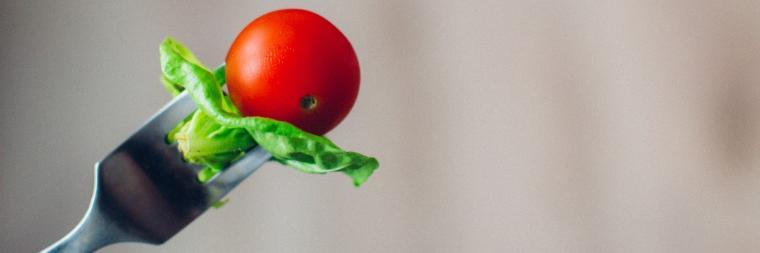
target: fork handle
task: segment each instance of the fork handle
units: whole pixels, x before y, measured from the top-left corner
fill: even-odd
[[[95,174],[94,191],[88,208],[84,216],[77,226],[65,236],[52,245],[41,251],[43,253],[79,253],[92,252],[108,245],[119,242],[136,241],[136,238],[123,230],[107,213],[106,208],[108,200],[97,191],[99,184],[99,174],[96,167]]]
[[[91,252],[113,243],[124,241],[124,234],[120,228],[109,219],[105,217],[100,205],[98,203],[97,192],[91,201],[90,206],[82,220],[74,229],[61,239],[41,252],[46,253],[74,253]]]
[[[55,243],[42,251],[45,253],[63,253],[86,252],[92,252],[108,244],[108,232],[103,230],[99,224],[102,221],[98,221],[88,210],[88,213],[72,231]]]

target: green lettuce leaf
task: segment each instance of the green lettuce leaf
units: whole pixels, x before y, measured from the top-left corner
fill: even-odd
[[[180,94],[185,88],[199,108],[192,116],[181,123],[167,138],[171,142],[176,141],[187,161],[207,166],[199,177],[202,181],[209,179],[232,161],[240,158],[244,152],[257,144],[271,153],[275,160],[303,172],[321,174],[340,171],[351,177],[355,186],[361,186],[379,165],[377,159],[354,152],[345,151],[325,137],[306,132],[286,122],[260,117],[242,117],[229,99],[224,93],[220,85],[224,83],[224,66],[213,72],[204,67],[191,51],[172,38],[167,38],[162,43],[160,48],[163,85],[173,94]]]

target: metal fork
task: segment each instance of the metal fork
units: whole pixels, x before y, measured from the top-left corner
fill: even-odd
[[[247,153],[245,157],[230,166],[208,184],[201,184],[197,179],[198,167],[183,162],[177,147],[166,143],[166,134],[195,109],[195,104],[185,91],[161,109],[141,128],[102,160],[95,164],[95,179],[94,190],[89,207],[84,217],[76,227],[64,237],[41,252],[92,252],[108,245],[120,242],[139,242],[157,245],[165,242],[200,215],[213,204],[220,200],[231,190],[267,161],[271,159],[271,154],[257,146]]]

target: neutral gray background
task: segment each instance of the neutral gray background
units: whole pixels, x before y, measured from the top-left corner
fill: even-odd
[[[276,164],[267,165],[231,194],[231,202],[222,209],[209,212],[161,247],[132,244],[115,245],[102,252],[760,252],[760,1],[506,1],[322,1],[297,2],[233,1],[2,1],[0,11],[0,252],[33,252],[58,239],[76,224],[86,208],[92,185],[92,165],[170,99],[159,84],[158,43],[169,34],[188,44],[209,66],[221,62],[235,34],[254,17],[285,6],[312,9],[335,23],[352,40],[362,66],[362,90],[352,114],[329,135],[339,145],[379,157],[382,166],[365,186],[355,190],[344,175],[306,175]]]

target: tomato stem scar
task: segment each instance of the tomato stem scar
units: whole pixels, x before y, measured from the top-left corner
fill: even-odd
[[[311,111],[317,106],[317,102],[316,98],[310,95],[305,95],[307,96],[303,96],[300,100],[300,106],[303,110],[307,111]]]

